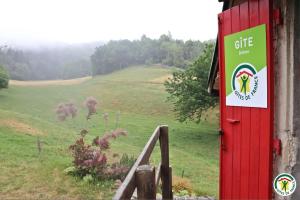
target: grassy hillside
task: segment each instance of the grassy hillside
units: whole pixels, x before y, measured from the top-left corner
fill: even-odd
[[[113,183],[109,181],[96,185],[87,184],[63,173],[64,169],[70,166],[72,161],[67,148],[78,136],[79,130],[88,126],[90,132],[87,138],[91,139],[95,136],[103,134],[105,128],[102,115],[105,111],[110,114],[109,129],[113,129],[115,125],[115,114],[120,111],[120,126],[128,131],[129,135],[113,142],[111,152],[131,154],[137,156],[140,152],[156,126],[160,124],[169,124],[170,136],[170,161],[175,175],[180,176],[184,169],[184,176],[192,181],[194,189],[198,194],[217,195],[218,187],[218,144],[217,127],[215,118],[202,124],[187,123],[181,124],[175,120],[170,103],[166,102],[167,94],[162,83],[170,74],[173,69],[157,67],[133,67],[109,75],[96,77],[80,84],[72,85],[11,86],[8,90],[0,90],[0,199],[25,197],[30,198],[42,198],[103,199],[111,198],[114,191],[110,188]],[[57,121],[54,111],[58,103],[71,101],[77,104],[79,108],[79,116],[73,120],[62,122]],[[88,124],[85,119],[86,111],[81,104],[87,96],[95,96],[100,102],[98,112]],[[41,155],[38,154],[36,141],[38,136],[44,142]],[[151,159],[155,162],[159,161],[159,156],[156,152]]]

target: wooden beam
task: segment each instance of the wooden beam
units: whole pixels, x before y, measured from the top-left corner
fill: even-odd
[[[147,164],[149,160],[149,158],[155,146],[156,142],[160,136],[160,132],[161,128],[157,127],[149,140],[145,146],[142,152],[129,172],[122,184],[118,189],[114,197],[113,196],[113,200],[117,200],[130,199],[136,187],[135,172],[139,165]]]
[[[161,163],[159,163],[158,168],[157,166],[155,181],[156,189],[159,185],[159,184],[161,176]]]

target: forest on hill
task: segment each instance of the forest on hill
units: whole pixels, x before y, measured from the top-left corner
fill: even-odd
[[[189,40],[185,41],[171,38],[173,37],[170,33],[161,35],[158,40],[149,38],[145,35],[142,36],[140,40],[136,40],[132,41],[128,40],[111,41],[104,45],[98,47],[91,57],[92,69],[94,75],[101,74],[105,74],[134,65],[148,65],[159,64],[167,66],[173,66],[184,69],[196,60],[205,48],[205,43],[213,43],[213,41],[207,41],[205,42]]]
[[[172,38],[171,33],[162,35],[157,39],[152,39],[144,35],[138,40],[120,40],[110,41],[104,44],[103,42],[73,45],[67,45],[52,47],[45,47],[37,49],[26,49],[10,47],[5,45],[0,45],[0,63],[8,72],[11,79],[18,80],[42,80],[67,79],[76,78],[93,75],[105,74],[131,66],[136,65],[149,65],[158,64],[166,66],[173,66],[184,69],[196,60],[203,51],[206,43],[212,43],[213,41],[202,42],[189,40],[185,41]]]

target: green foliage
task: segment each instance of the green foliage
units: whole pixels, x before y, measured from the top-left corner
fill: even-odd
[[[76,167],[72,166],[70,167],[69,167],[65,169],[64,168],[64,173],[68,174],[75,175],[76,171]]]
[[[83,178],[83,181],[86,183],[92,183],[94,180],[93,176],[89,174],[87,176],[86,174]]]
[[[3,88],[8,88],[9,78],[8,74],[4,68],[2,68],[4,67],[0,65],[0,89]]]
[[[136,159],[133,155],[129,156],[127,155],[129,154],[124,153],[121,158],[120,161],[120,165],[123,166],[128,167],[130,169],[133,165],[135,163]]]
[[[213,44],[207,44],[203,54],[191,65],[184,71],[177,71],[173,73],[173,77],[164,83],[167,91],[170,95],[167,100],[174,102],[174,110],[177,114],[178,120],[182,122],[188,120],[188,119],[193,120],[199,123],[201,121],[201,117],[204,111],[205,111],[216,106],[218,102],[218,99],[209,95],[207,91],[207,82],[209,70],[210,67],[213,49]]]
[[[151,39],[143,35],[140,40],[131,41],[127,40],[111,41],[104,45],[97,48],[95,52],[91,57],[92,66],[93,70],[93,75],[102,74],[106,74],[118,70],[125,68],[132,65],[141,65],[161,64],[169,66],[175,66],[181,68],[185,68],[189,64],[196,60],[196,59],[203,50],[204,44],[199,41],[194,41],[190,40],[185,42],[181,40],[174,40],[170,33],[167,35],[163,35],[158,39]]]

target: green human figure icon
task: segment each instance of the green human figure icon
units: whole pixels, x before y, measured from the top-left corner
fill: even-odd
[[[287,189],[288,183],[289,182],[285,180],[283,181],[282,182],[282,190],[284,190],[286,192],[288,188]]]
[[[241,91],[242,93],[243,91],[246,96],[247,90],[247,83],[249,79],[249,76],[247,75],[248,76],[244,75],[242,76],[241,77],[242,84]]]

